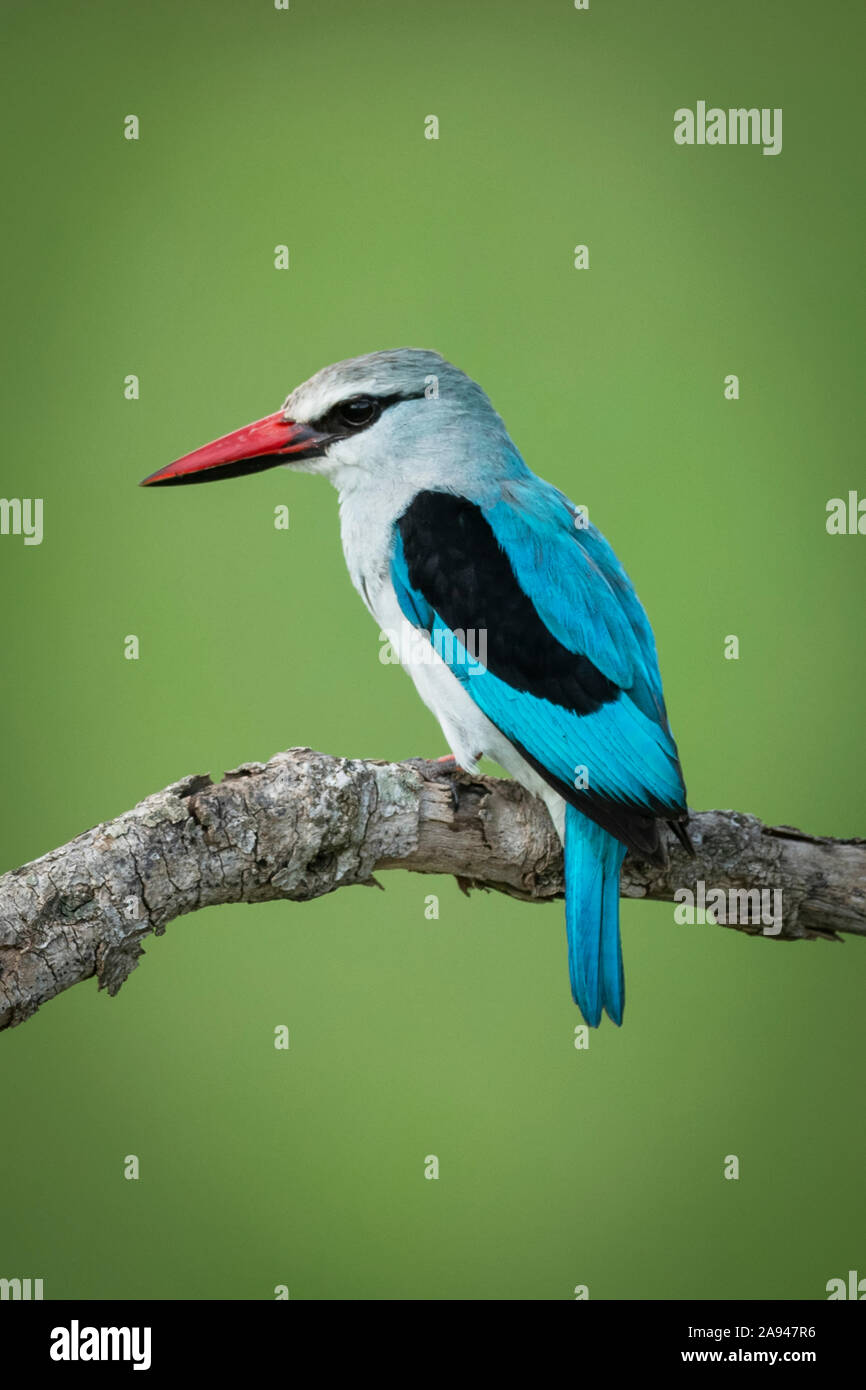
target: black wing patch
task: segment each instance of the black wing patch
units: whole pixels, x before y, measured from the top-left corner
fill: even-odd
[[[604,676],[586,656],[569,651],[548,629],[518,582],[509,560],[479,507],[465,498],[442,492],[427,491],[419,493],[397,522],[410,582],[454,633],[485,633],[484,666],[513,688],[550,701],[580,715],[588,715],[621,696],[621,688]],[[604,797],[589,788],[579,790],[557,778],[514,738],[510,738],[523,757],[561,796],[643,858],[656,859],[663,853],[660,848],[658,818],[679,822],[688,819],[683,810],[652,800],[646,808]],[[686,832],[676,823],[673,828],[682,839]]]
[[[505,554],[479,507],[465,499],[444,492],[420,492],[398,522],[410,581],[454,632],[483,634],[486,645],[483,660],[488,670],[512,687],[585,716],[620,696],[620,688],[604,676],[586,656],[570,651],[549,631],[520,585]]]

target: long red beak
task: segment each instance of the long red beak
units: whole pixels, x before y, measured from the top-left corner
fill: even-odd
[[[320,454],[331,437],[317,431],[308,425],[285,420],[280,411],[224,436],[174,461],[142,481],[141,486],[156,486],[197,483],[238,476],[271,468],[285,461],[298,460]]]

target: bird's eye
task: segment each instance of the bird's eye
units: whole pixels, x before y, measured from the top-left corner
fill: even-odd
[[[345,426],[351,429],[360,429],[370,424],[378,417],[381,407],[376,399],[365,396],[359,396],[342,404],[338,409],[338,414],[341,421]]]

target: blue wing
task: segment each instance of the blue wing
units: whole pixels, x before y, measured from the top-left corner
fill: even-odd
[[[624,570],[604,536],[590,523],[582,523],[575,507],[560,491],[531,477],[509,481],[504,497],[484,512],[519,581],[552,633],[572,652],[585,652],[606,675],[624,690],[649,718],[667,726],[655,641],[646,614]]]
[[[577,529],[568,501],[550,486],[535,479],[486,508],[446,493],[421,493],[395,527],[391,575],[403,615],[425,632],[480,708],[564,797],[639,853],[652,854],[658,844],[655,818],[682,819],[686,802],[678,755],[665,712],[655,646],[649,624],[631,585],[608,544],[595,528]],[[459,637],[472,631],[483,635],[487,646],[477,662]]]

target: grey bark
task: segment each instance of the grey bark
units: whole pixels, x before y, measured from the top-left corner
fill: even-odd
[[[394,868],[456,876],[462,887],[491,888],[525,900],[548,900],[562,893],[562,850],[545,808],[514,782],[470,776],[446,764],[417,760],[399,764],[334,758],[306,749],[291,749],[262,764],[244,764],[215,785],[207,775],[191,776],[147,798],[133,809],[0,878],[0,1029],[18,1025],[59,992],[93,976],[113,996],[136,965],[148,933],[162,934],[170,920],[203,907],[232,902],[306,901],[347,885],[375,885],[374,871]],[[821,838],[787,827],[767,827],[755,817],[731,811],[694,812],[689,825],[697,856],[692,860],[671,835],[666,866],[647,865],[629,855],[624,866],[621,891],[624,897],[672,901],[675,889],[703,880],[709,888],[781,888],[785,919],[778,939],[840,939],[838,932],[866,935],[866,841]],[[729,928],[760,934],[761,924]]]

